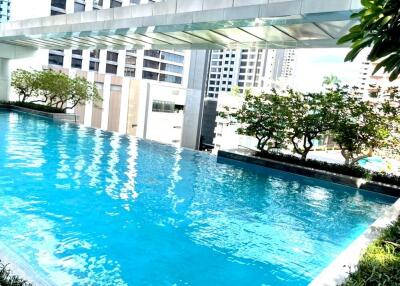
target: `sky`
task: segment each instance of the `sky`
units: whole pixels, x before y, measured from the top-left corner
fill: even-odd
[[[298,52],[294,84],[294,89],[305,92],[313,92],[322,90],[323,76],[335,75],[339,77],[343,84],[356,85],[359,83],[360,64],[365,58],[365,54],[360,54],[355,62],[345,63],[344,59],[349,49],[345,48],[338,48],[334,49],[299,49]]]

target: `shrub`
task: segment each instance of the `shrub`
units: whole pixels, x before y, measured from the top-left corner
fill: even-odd
[[[0,285],[3,286],[34,286],[23,279],[22,279],[12,274],[10,270],[8,269],[6,265],[2,264],[1,260],[0,262]]]
[[[60,108],[54,107],[45,105],[37,104],[29,102],[12,102],[9,104],[13,105],[36,110],[41,111],[53,113],[66,113]]]
[[[343,285],[343,286],[364,285],[400,285],[400,216],[398,220],[385,230],[383,232],[380,237],[369,246],[361,259],[355,272],[350,274],[350,275]]]
[[[303,166],[331,172],[350,176],[366,178],[369,174],[367,170],[361,167],[357,166],[352,167],[344,165],[331,163],[315,160],[309,159],[305,160],[305,161],[298,157],[291,155],[276,153],[259,152],[255,155],[265,158],[284,162]]]
[[[359,166],[355,165],[351,166],[331,163],[315,160],[308,159],[304,161],[300,158],[292,155],[283,154],[275,152],[257,152],[256,156],[269,159],[283,162],[302,166],[326,171],[344,175],[367,179],[373,181],[388,184],[400,186],[400,177],[384,173],[372,172]]]

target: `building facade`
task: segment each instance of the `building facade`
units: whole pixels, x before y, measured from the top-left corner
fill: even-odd
[[[10,16],[11,10],[10,12],[11,6],[10,8],[11,2],[10,4],[11,0],[0,0],[0,23],[2,23],[6,22],[10,20]]]
[[[31,60],[15,60],[11,69],[21,68],[32,69],[45,69],[49,68],[59,70],[72,76],[82,76],[95,83],[103,99],[102,102],[90,103],[76,107],[75,111],[79,116],[79,122],[84,125],[121,133],[125,133],[149,139],[192,148],[196,148],[198,133],[198,123],[193,121],[195,117],[200,121],[201,111],[201,104],[185,109],[186,103],[202,100],[202,92],[193,90],[195,86],[202,86],[193,81],[189,82],[190,64],[192,57],[198,57],[201,52],[193,51],[125,50],[70,50],[39,50]],[[23,0],[13,0],[13,7],[12,20],[18,20],[35,17],[40,17],[119,7],[142,4],[150,2],[146,0],[43,0],[31,1],[34,5]],[[195,63],[202,69],[206,64],[205,54],[201,60]],[[176,134],[172,136],[160,136],[161,133],[170,134]],[[28,14],[27,9],[33,11]],[[197,76],[198,81],[203,80]],[[189,96],[197,98],[186,98]]]

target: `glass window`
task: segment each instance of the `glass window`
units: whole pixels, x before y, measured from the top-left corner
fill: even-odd
[[[72,68],[76,68],[81,69],[82,67],[82,59],[72,58],[71,62],[71,66]]]
[[[175,110],[175,103],[173,102],[162,101],[154,100],[152,106],[152,111],[154,112],[158,112],[173,113]]]
[[[159,69],[159,64],[161,63],[154,61],[150,60],[146,60],[146,58],[143,63],[143,66],[149,68],[155,69]]]
[[[107,51],[107,61],[118,62],[118,54],[117,52],[113,52]]]
[[[110,4],[110,8],[120,7],[122,6],[122,2],[115,0],[111,0]]]
[[[65,9],[66,7],[66,0],[52,0],[51,2],[51,6],[54,7],[62,9]]]
[[[182,78],[180,77],[175,76],[171,75],[160,74],[160,78],[159,80],[161,81],[173,83],[177,84],[181,84],[182,80]]]
[[[49,56],[49,65],[57,65],[62,66],[63,64],[63,62],[64,56],[62,51],[58,51],[58,50],[56,51],[50,51]]]
[[[158,75],[160,74],[153,72],[147,71],[143,71],[142,75],[143,79],[158,80]]]
[[[161,59],[178,63],[183,63],[184,61],[184,56],[170,53],[168,52],[163,51],[161,54]]]
[[[90,60],[89,66],[89,70],[94,71],[98,71],[99,69],[99,62],[91,61]]]
[[[182,74],[183,72],[183,67],[181,66],[173,65],[171,64],[161,63],[161,70],[169,71],[170,72]]]
[[[127,55],[126,58],[126,64],[129,65],[136,65],[136,57],[134,56]]]
[[[85,10],[85,4],[80,2],[74,2],[74,12],[84,12]]]
[[[106,73],[115,74],[117,74],[117,65],[110,64],[106,64]]]
[[[100,50],[93,50],[91,51],[90,52],[90,57],[92,58],[99,59],[100,57]]]
[[[125,67],[125,76],[130,77],[135,77],[135,68],[127,67]]]
[[[160,56],[160,51],[158,50],[146,50],[144,53],[145,56],[159,58]]]

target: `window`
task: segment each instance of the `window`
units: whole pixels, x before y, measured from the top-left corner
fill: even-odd
[[[99,59],[100,57],[100,50],[94,50],[90,51],[90,58]]]
[[[163,63],[161,63],[161,70],[169,71],[170,72],[182,74],[183,72],[183,67],[175,65]]]
[[[122,86],[118,85],[111,85],[110,87],[110,91],[113,92],[121,92],[122,88]]]
[[[113,52],[107,51],[107,61],[118,62],[118,54],[117,52]]]
[[[130,77],[135,77],[135,68],[127,67],[125,67],[125,73],[124,71],[125,76]]]
[[[85,1],[75,1],[74,4],[74,12],[84,12],[85,10]]]
[[[146,50],[144,53],[145,56],[159,58],[160,56],[160,51],[158,50]]]
[[[143,71],[142,75],[143,79],[158,80],[158,75],[160,74],[153,72],[147,71]]]
[[[126,65],[136,65],[136,57],[134,56],[127,55],[126,58]]]
[[[57,65],[62,66],[63,64],[64,54],[62,50],[53,50],[49,52],[49,65]]]
[[[111,0],[110,4],[110,8],[120,7],[122,6],[122,2],[121,2],[117,0]]]
[[[96,10],[101,9],[103,6],[103,0],[93,0],[93,9]]]
[[[173,102],[164,101],[154,100],[152,106],[152,111],[154,112],[158,112],[173,113],[175,110],[175,103]]]
[[[66,8],[66,0],[52,0],[51,2],[51,6],[56,8],[63,9],[65,10]]]
[[[66,13],[65,8],[66,10],[66,0],[52,0],[51,3],[51,14],[52,16],[57,15],[65,14]]]
[[[115,74],[117,74],[117,65],[111,64],[106,64],[106,73]]]
[[[159,64],[161,63],[154,61],[150,60],[146,60],[146,58],[143,63],[143,66],[149,68],[155,69],[159,69]]]
[[[71,62],[71,66],[72,68],[76,68],[81,69],[82,67],[82,59],[74,58],[72,58]]]
[[[171,75],[160,74],[160,78],[159,80],[161,81],[173,83],[177,84],[181,84],[182,80],[182,78],[180,77],[175,76]]]
[[[161,59],[178,63],[183,63],[184,61],[184,57],[181,55],[174,54],[167,52],[163,51],[161,54]]]
[[[99,69],[99,62],[94,61],[90,61],[89,66],[89,70],[94,71],[98,71]]]

